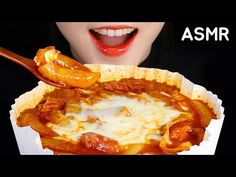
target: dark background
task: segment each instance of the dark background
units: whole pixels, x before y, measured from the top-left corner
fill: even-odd
[[[154,42],[152,51],[148,59],[140,66],[153,67],[157,67],[179,72],[193,82],[201,85],[216,94],[223,100],[223,105],[225,108],[225,118],[217,148],[216,154],[236,154],[235,137],[235,106],[235,67],[235,30],[233,22],[214,21],[205,22],[171,22],[168,34],[168,38],[159,38]],[[14,103],[14,99],[19,97],[22,94],[34,88],[39,81],[25,69],[10,61],[0,57],[0,76],[2,77],[0,85],[0,133],[1,137],[0,154],[19,154],[13,131],[9,117],[10,106]],[[48,22],[2,22],[0,30],[0,45],[21,55],[29,58],[33,58],[38,49],[51,45],[55,45],[61,51],[68,54],[67,47],[61,47],[67,42],[63,40],[55,41],[52,33],[52,24]],[[212,37],[209,41],[180,41],[186,26],[192,30],[196,27],[209,27],[212,29],[215,27],[227,27],[229,30],[229,37],[230,41],[214,41]],[[160,55],[159,45],[161,45],[164,52]]]

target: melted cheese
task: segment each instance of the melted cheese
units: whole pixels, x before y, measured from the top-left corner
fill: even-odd
[[[99,101],[92,105],[88,105],[87,103],[81,103],[81,113],[66,113],[65,116],[68,117],[74,117],[74,119],[70,120],[67,124],[62,126],[59,123],[58,125],[50,123],[47,125],[50,127],[56,132],[60,135],[69,139],[73,141],[78,141],[83,133],[89,132],[93,132],[113,139],[119,142],[120,145],[140,143],[147,143],[148,139],[160,139],[160,129],[162,126],[175,119],[179,116],[181,112],[172,107],[168,106],[163,102],[146,94],[140,94],[136,97],[130,97],[113,95],[109,96],[105,99]],[[119,114],[117,113],[125,109],[124,113]],[[87,121],[92,118],[95,121]],[[155,136],[152,136],[153,132],[155,132]],[[128,114],[125,113],[128,111]]]

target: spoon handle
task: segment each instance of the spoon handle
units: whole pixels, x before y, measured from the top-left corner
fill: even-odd
[[[34,68],[36,68],[36,65],[34,61],[30,59],[23,57],[17,54],[6,49],[2,47],[0,47],[0,56],[2,56],[16,63],[21,65],[27,69],[31,71]]]

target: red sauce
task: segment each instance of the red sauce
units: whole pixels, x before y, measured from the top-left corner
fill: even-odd
[[[130,78],[128,79],[122,79],[119,81],[111,81],[103,83],[97,83],[86,89],[93,92],[89,93],[84,92],[79,89],[56,89],[52,92],[45,95],[43,100],[33,109],[29,109],[24,111],[17,120],[17,124],[20,126],[25,126],[30,125],[35,130],[40,133],[44,149],[45,148],[53,149],[56,154],[60,153],[83,154],[122,154],[124,150],[123,147],[119,146],[118,142],[94,133],[83,135],[80,141],[76,143],[64,140],[54,139],[58,136],[52,129],[48,134],[48,128],[45,123],[49,122],[56,123],[61,121],[57,115],[59,110],[61,114],[65,113],[65,109],[68,102],[72,100],[85,101],[90,104],[93,104],[100,99],[104,97],[104,94],[109,95],[124,95],[129,97],[133,96],[129,93],[134,93],[138,94],[144,92],[154,97],[163,101],[168,105],[173,107],[182,112],[186,112],[191,113],[192,118],[187,121],[183,121],[175,124],[170,127],[169,140],[173,143],[169,147],[175,147],[184,142],[188,141],[193,144],[199,144],[203,138],[205,130],[211,119],[215,117],[215,115],[211,109],[204,103],[198,100],[192,100],[181,94],[180,95],[179,89],[174,86],[169,86],[165,83],[159,83],[155,81],[149,81],[142,79],[136,79]],[[159,142],[151,141],[150,143],[145,145],[139,152],[141,154],[149,153],[158,154],[165,154],[159,146]],[[162,136],[165,132],[165,127],[163,127]],[[37,126],[34,125],[35,121],[33,120],[37,120]]]
[[[138,153],[142,154],[146,154],[144,153],[150,154],[148,153],[152,154],[163,155],[166,154],[160,149],[159,145],[160,144],[154,141],[149,144],[144,145],[143,149]]]

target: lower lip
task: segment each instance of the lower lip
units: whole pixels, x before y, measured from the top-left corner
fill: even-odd
[[[128,40],[128,41],[121,45],[114,47],[109,46],[105,45],[98,40],[97,40],[95,36],[89,32],[90,36],[91,36],[92,40],[95,44],[95,45],[99,50],[103,54],[110,57],[117,57],[122,55],[126,53],[128,50],[130,46],[134,40],[137,34],[137,33],[136,31],[134,35],[133,33],[133,36],[129,39]]]

